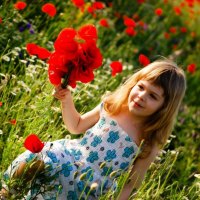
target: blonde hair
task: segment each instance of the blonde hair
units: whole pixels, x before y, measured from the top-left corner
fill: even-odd
[[[115,115],[119,113],[122,109],[122,107],[127,106],[128,98],[130,92],[132,88],[136,85],[139,80],[145,80],[150,81],[154,84],[163,88],[164,92],[164,102],[161,108],[157,112],[153,114],[146,120],[143,131],[142,136],[144,140],[143,150],[141,156],[142,157],[146,157],[150,153],[152,145],[157,144],[161,148],[164,146],[168,138],[172,131],[177,113],[182,100],[185,93],[186,88],[186,84],[185,75],[182,69],[178,67],[175,63],[169,60],[165,59],[163,60],[159,60],[151,63],[147,66],[143,68],[135,73],[120,87],[112,93],[107,95],[104,99],[104,109],[111,115]]]

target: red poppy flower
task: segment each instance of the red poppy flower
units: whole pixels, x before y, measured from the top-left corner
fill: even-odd
[[[95,10],[92,6],[89,6],[87,9],[87,10],[90,14],[94,14]]]
[[[22,10],[25,9],[25,8],[27,5],[25,2],[19,1],[18,2],[14,4],[14,8],[18,10]]]
[[[93,70],[101,66],[103,59],[99,49],[96,47],[97,33],[96,28],[92,25],[86,25],[82,27],[76,32],[73,28],[66,28],[61,31],[56,40],[54,44],[55,51],[50,57],[49,62],[48,60],[49,66],[48,72],[49,76],[49,79],[52,84],[57,85],[61,84],[63,78],[67,76],[67,84],[72,87],[76,87],[76,81],[80,81],[84,83],[90,82],[94,77]]]
[[[181,15],[182,13],[180,7],[174,7],[174,11],[176,15]]]
[[[29,135],[25,140],[24,145],[25,148],[33,153],[37,153],[41,152],[44,146],[44,143],[39,139],[37,135],[33,134]]]
[[[193,74],[194,72],[195,74],[196,68],[196,64],[192,63],[193,64],[190,64],[187,66],[187,70],[188,72]]]
[[[51,52],[46,49],[42,47],[38,46],[37,53],[36,55],[39,56],[37,57],[43,60],[49,58],[51,54]]]
[[[100,20],[99,23],[101,26],[105,27],[109,27],[109,23],[108,23],[107,19],[104,19],[104,18]]]
[[[52,17],[54,17],[55,16],[57,11],[55,6],[53,6],[55,5],[51,3],[47,3],[42,6],[42,11]]]
[[[125,17],[124,20],[124,25],[129,27],[133,27],[133,29],[136,25],[135,21],[132,19],[128,17]]]
[[[95,10],[100,10],[104,8],[105,7],[104,3],[100,1],[97,1],[93,3],[92,6]]]
[[[181,27],[180,30],[182,33],[186,33],[187,32],[187,28],[185,27]]]
[[[44,48],[37,45],[33,43],[28,43],[26,46],[27,51],[29,54],[30,55],[37,55],[38,57],[39,58],[43,60],[44,59],[46,59],[50,57],[51,53],[51,52]]]
[[[145,2],[145,0],[137,0],[138,3],[141,4]]]
[[[169,39],[170,38],[170,34],[166,32],[164,34],[165,39]]]
[[[134,29],[133,27],[128,27],[125,29],[125,33],[129,36],[135,36],[137,33]]]
[[[1,17],[0,16],[0,25],[3,21]]]
[[[12,125],[16,125],[17,122],[16,119],[11,119],[10,122]]]
[[[72,2],[75,6],[79,8],[83,7],[85,3],[84,0],[72,0]]]
[[[161,16],[163,14],[163,10],[160,8],[158,8],[155,10],[155,14],[159,16]]]
[[[65,28],[67,29],[63,29],[57,38],[54,44],[54,45],[56,52],[63,54],[65,54],[70,59],[74,58],[78,49],[78,43],[74,40],[75,36],[76,33],[74,29],[70,28]]]
[[[123,68],[123,66],[121,62],[117,61],[113,61],[110,65],[110,66],[112,70],[112,76],[114,76],[118,73],[121,73]]]
[[[0,108],[3,104],[2,101],[1,103],[0,101]]]
[[[80,37],[85,40],[87,41],[88,40],[92,40],[96,41],[97,39],[97,31],[94,25],[86,25],[82,27],[78,30],[78,33],[79,37]]]
[[[170,32],[175,34],[177,30],[176,31],[176,27],[170,27],[169,32],[170,30]]]
[[[144,66],[148,65],[150,62],[149,58],[143,54],[140,54],[139,57],[139,63],[143,65]]]

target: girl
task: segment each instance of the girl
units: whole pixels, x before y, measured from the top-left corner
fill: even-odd
[[[186,83],[183,71],[172,62],[167,60],[162,60],[154,62],[143,68],[130,77],[121,87],[114,92],[104,97],[102,103],[89,112],[81,116],[76,110],[72,98],[71,93],[69,89],[63,89],[59,86],[55,88],[54,96],[61,101],[63,120],[68,130],[73,134],[85,133],[81,139],[72,140],[66,139],[46,143],[40,154],[33,154],[27,151],[18,157],[4,174],[4,179],[9,181],[10,177],[16,179],[25,176],[24,181],[31,182],[32,186],[26,198],[27,199],[33,199],[36,197],[43,199],[98,199],[100,195],[104,194],[110,189],[115,189],[117,177],[129,169],[131,172],[131,179],[124,187],[120,195],[119,199],[128,199],[133,189],[139,188],[147,170],[159,152],[163,147],[171,133],[178,110],[180,104],[185,93]],[[1,192],[2,197],[8,195],[8,189],[5,184]],[[139,151],[140,141],[144,141],[141,149]],[[29,165],[27,164],[29,160],[34,160],[33,164]],[[37,171],[36,178],[34,172]]]

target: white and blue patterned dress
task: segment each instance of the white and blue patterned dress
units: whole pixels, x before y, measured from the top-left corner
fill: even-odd
[[[81,139],[64,139],[52,142],[46,142],[42,152],[34,154],[27,150],[12,162],[12,164],[4,174],[4,180],[8,180],[9,178],[15,171],[20,162],[27,162],[37,157],[37,159],[42,159],[47,167],[44,174],[36,180],[25,199],[33,199],[39,192],[40,194],[37,199],[54,200],[58,199],[61,200],[96,199],[101,195],[106,193],[110,189],[115,188],[115,180],[122,172],[126,171],[131,164],[139,149],[137,145],[119,125],[115,120],[107,116],[102,106],[101,105],[100,119],[94,126],[87,131]],[[91,190],[90,186],[94,183],[97,183],[95,189]],[[116,175],[114,176],[110,176],[111,173]]]

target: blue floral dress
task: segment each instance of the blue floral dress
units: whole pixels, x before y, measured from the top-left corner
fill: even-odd
[[[64,139],[46,143],[41,153],[34,154],[27,150],[17,158],[13,162],[4,174],[4,180],[8,180],[9,178],[15,171],[20,162],[28,162],[36,158],[43,160],[46,166],[47,166],[43,175],[36,179],[25,199],[33,199],[37,195],[37,199],[54,200],[58,199],[61,200],[96,199],[101,195],[116,187],[115,180],[122,172],[126,171],[131,164],[139,149],[135,142],[128,135],[118,124],[115,120],[107,116],[102,104],[101,105],[100,119],[94,126],[87,131],[81,139]]]

